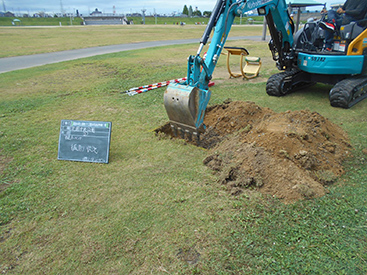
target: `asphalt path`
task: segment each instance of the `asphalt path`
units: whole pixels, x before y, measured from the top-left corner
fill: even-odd
[[[183,39],[179,40],[173,40],[155,41],[135,43],[113,45],[72,50],[48,53],[23,56],[0,58],[0,73],[8,72],[23,69],[50,64],[66,61],[106,54],[140,49],[156,47],[196,43],[199,45],[199,39]],[[250,40],[261,41],[261,36],[244,36],[240,37],[228,37],[228,40]]]

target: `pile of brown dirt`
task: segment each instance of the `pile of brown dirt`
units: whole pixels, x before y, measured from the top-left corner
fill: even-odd
[[[201,137],[200,146],[209,149],[209,155],[203,162],[218,174],[219,181],[227,186],[228,190],[233,194],[239,194],[249,187],[254,187],[262,193],[282,199],[286,203],[291,203],[300,199],[321,197],[327,192],[324,186],[332,183],[344,172],[342,162],[349,153],[351,146],[345,132],[339,127],[317,113],[305,110],[281,113],[276,113],[270,109],[261,107],[252,102],[228,102],[208,108],[204,122],[207,127],[206,131]]]

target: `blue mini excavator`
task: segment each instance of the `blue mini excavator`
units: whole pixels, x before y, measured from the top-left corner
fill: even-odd
[[[266,89],[267,94],[273,96],[283,96],[293,91],[319,82],[334,85],[330,92],[329,97],[332,106],[337,107],[348,108],[367,97],[367,31],[364,22],[353,22],[340,28],[340,32],[336,34],[332,52],[323,51],[324,30],[319,27],[319,22],[309,22],[298,32],[294,34],[294,24],[289,14],[285,0],[217,0],[208,24],[200,41],[200,45],[196,55],[189,56],[188,61],[187,81],[183,84],[170,84],[164,94],[164,103],[173,133],[182,137],[199,139],[199,135],[205,131],[203,123],[206,108],[211,94],[208,85],[225,43],[235,18],[251,10],[257,9],[259,15],[265,15],[271,37],[269,48],[278,68],[281,72],[270,77],[267,82]],[[205,59],[201,55],[203,48],[207,42],[213,30],[213,35]]]

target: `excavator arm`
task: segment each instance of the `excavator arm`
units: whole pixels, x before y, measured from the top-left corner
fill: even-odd
[[[196,55],[189,56],[188,60],[187,81],[183,84],[170,84],[167,89],[164,96],[164,103],[171,125],[174,134],[190,138],[194,137],[199,138],[199,136],[205,129],[203,122],[207,105],[210,99],[210,92],[208,85],[221,53],[226,42],[227,38],[236,16],[240,16],[251,10],[257,9],[258,13],[266,17],[272,39],[269,44],[270,49],[277,64],[278,68],[285,70],[292,66],[294,57],[292,52],[293,38],[293,22],[289,15],[285,0],[217,0],[208,24],[200,41],[200,45]],[[201,57],[202,50],[207,43],[212,32],[214,32],[208,49],[205,58]]]

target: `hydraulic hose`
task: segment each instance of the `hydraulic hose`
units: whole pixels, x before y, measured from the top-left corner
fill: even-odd
[[[220,16],[225,5],[226,0],[218,0],[214,8],[210,18],[203,35],[200,41],[201,44],[204,45],[206,44],[210,36],[211,32],[213,28],[216,24]]]
[[[242,3],[244,1],[239,1],[234,3],[229,7],[228,11],[227,9],[226,19],[225,17],[225,22],[224,33],[228,32],[227,31],[227,29],[229,14],[230,12],[235,5],[238,5]]]

